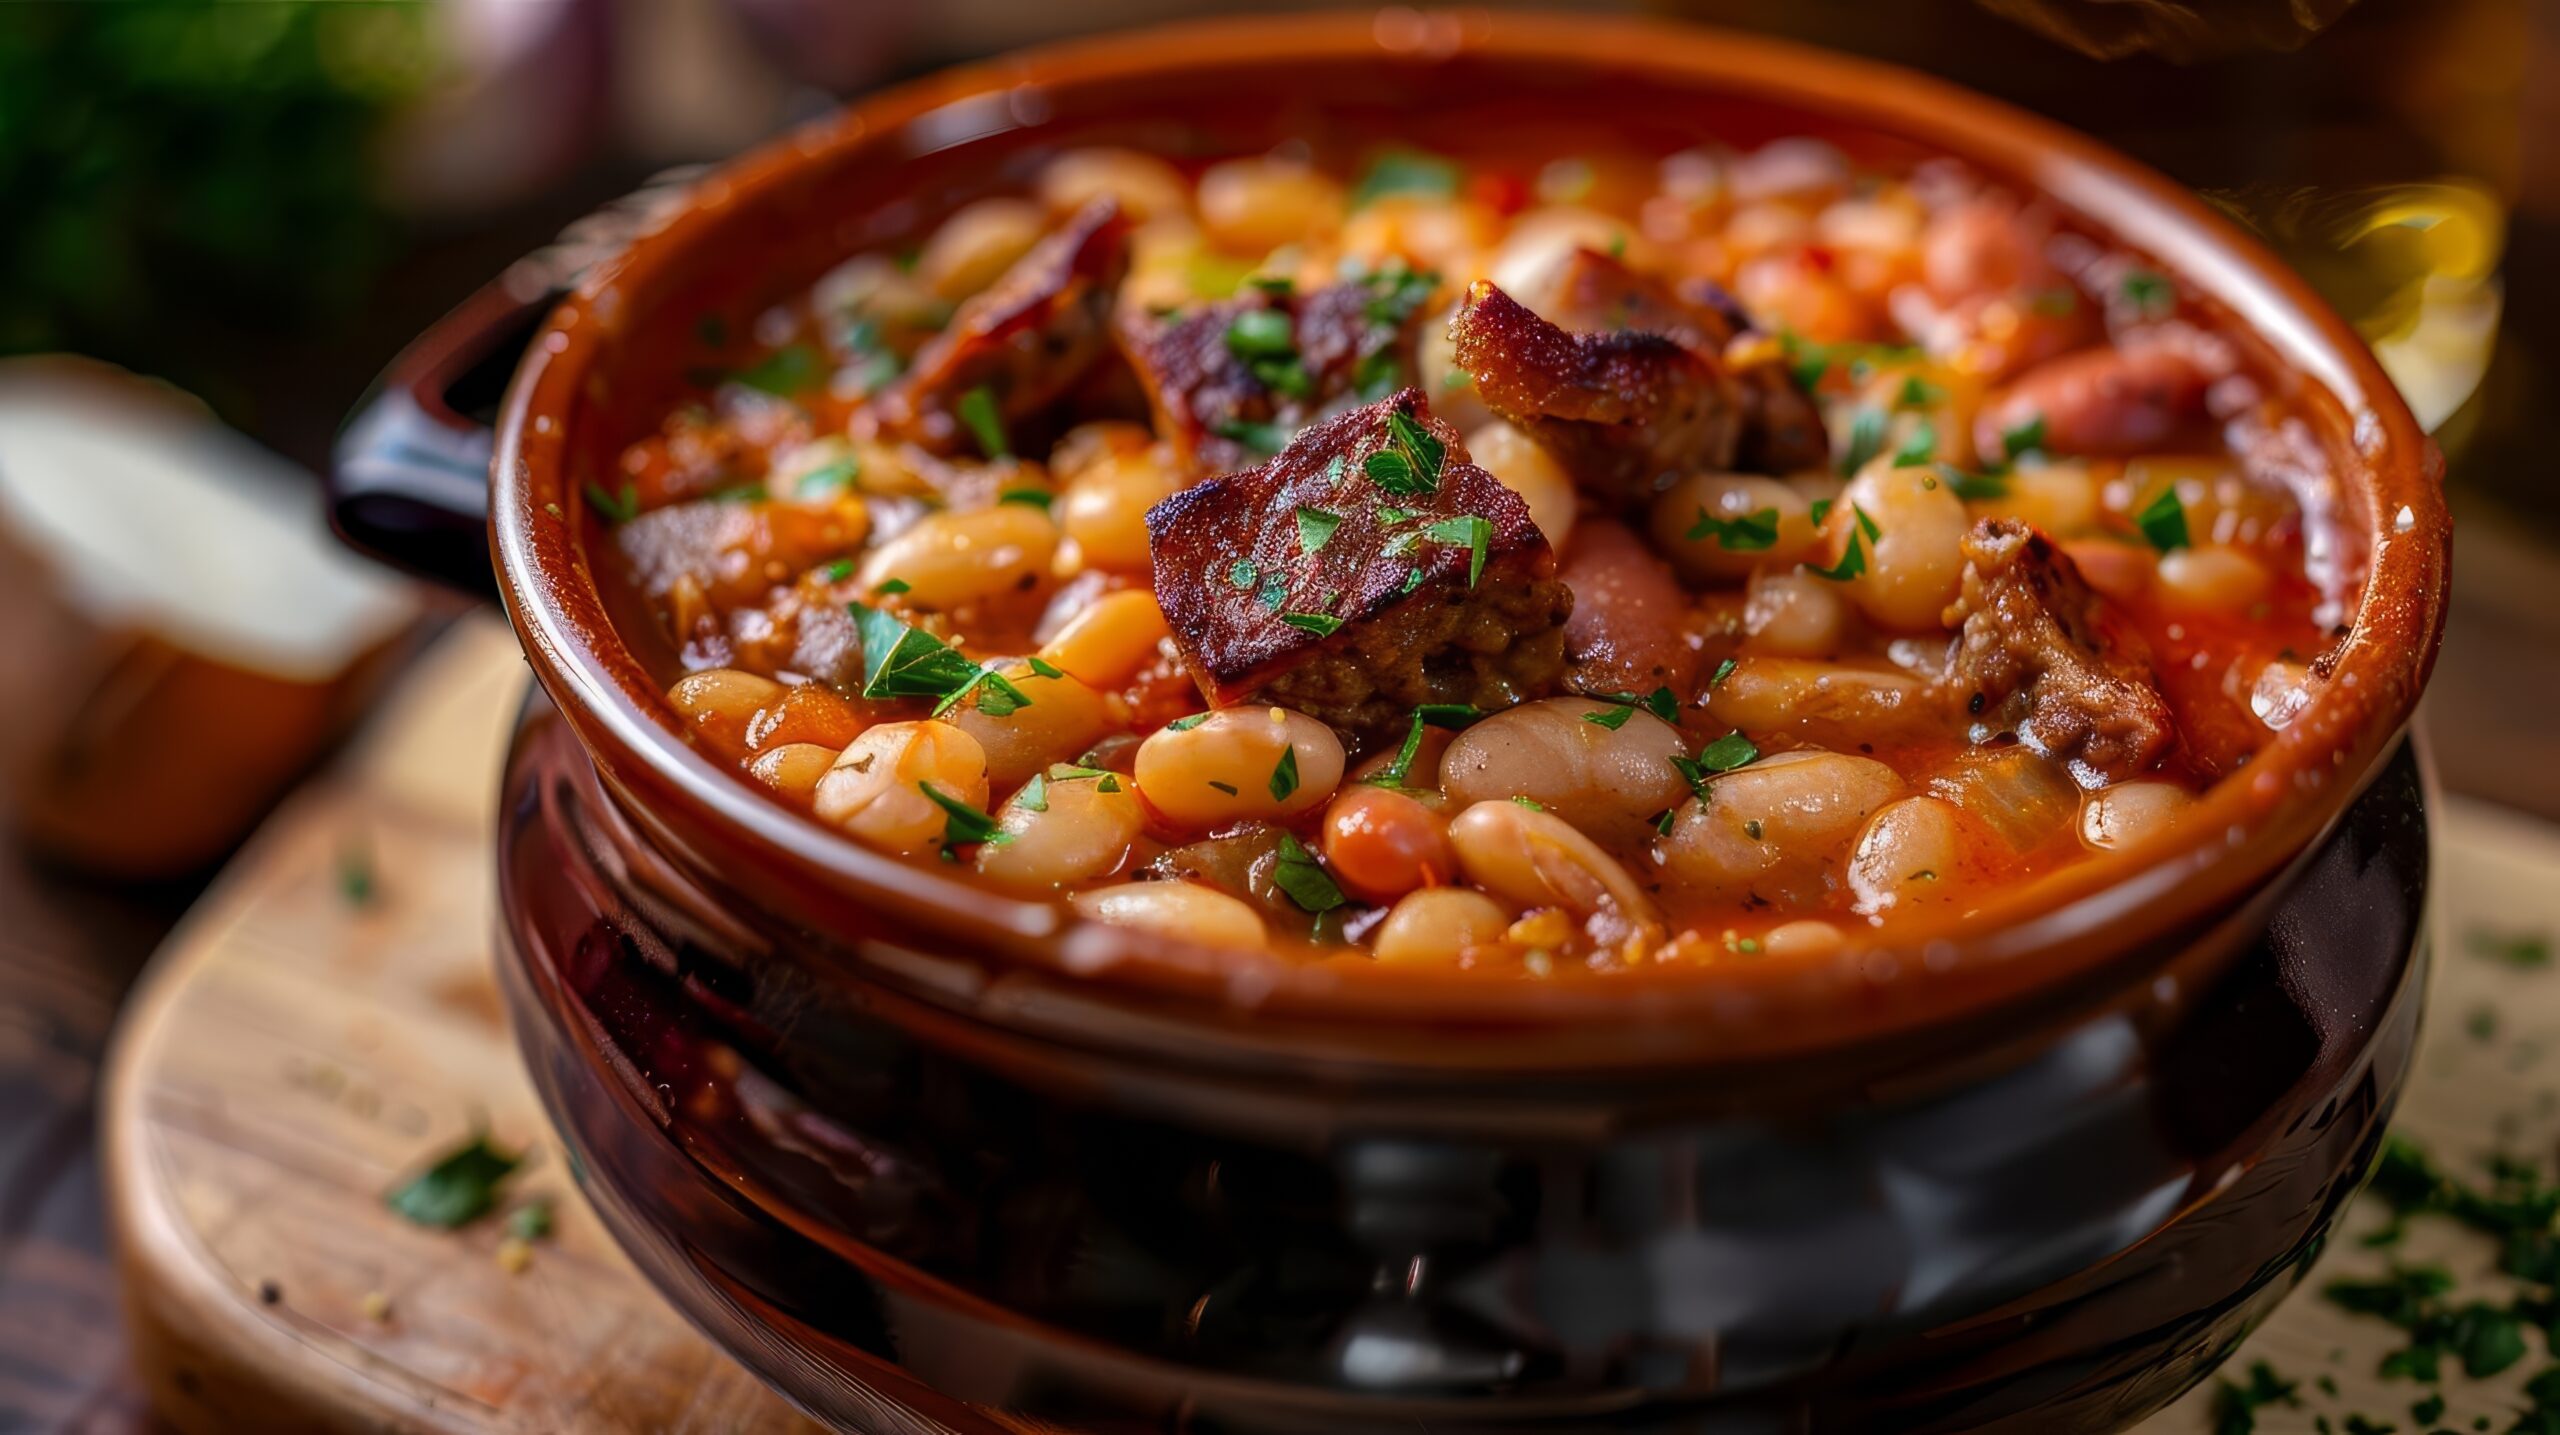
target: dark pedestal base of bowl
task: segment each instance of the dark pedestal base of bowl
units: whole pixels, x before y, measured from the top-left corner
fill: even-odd
[[[536,699],[510,762],[502,839],[503,980],[532,1073],[597,1208],[647,1273],[712,1338],[813,1414],[850,1430],[1279,1431],[2099,1431],[2123,1428],[2202,1379],[2295,1284],[2369,1166],[2411,1058],[2422,998],[2425,811],[2416,762],[2404,749],[2205,979],[2143,976],[2104,1009],[2023,1014],[2013,1043],[1843,1100],[1666,1076],[1645,1089],[1524,1083],[1516,1093],[1380,1093],[1351,1082],[1208,1083],[1134,1058],[1034,1042],[886,984],[802,934],[764,932],[647,855],[556,718]]]

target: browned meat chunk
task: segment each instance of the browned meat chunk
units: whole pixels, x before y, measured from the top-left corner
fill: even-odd
[[[613,537],[641,591],[657,600],[688,584],[724,606],[748,603],[825,559],[847,551],[860,536],[835,508],[709,499],[676,504],[643,513],[614,528]]]
[[[2039,434],[2038,446],[2051,454],[2077,456],[2125,456],[2189,447],[2217,447],[2207,401],[2213,383],[2232,367],[2228,347],[2220,340],[2182,325],[2165,325],[2109,347],[2087,348],[2031,367],[1986,401],[1976,420],[1976,444],[1983,452],[1998,454],[2010,433],[2032,430]]]
[[[919,351],[908,371],[879,397],[876,408],[883,430],[941,454],[966,451],[977,443],[960,409],[968,393],[987,389],[999,420],[1008,424],[1038,415],[1074,388],[1109,348],[1108,317],[1115,292],[1128,267],[1127,223],[1108,198],[1095,200],[1034,246],[989,288],[963,302],[944,331]]]
[[[1619,522],[1594,519],[1576,525],[1558,576],[1573,592],[1574,605],[1565,640],[1570,687],[1584,693],[1646,693],[1667,685],[1685,702],[1695,677],[1699,653],[1688,632],[1690,598],[1668,566],[1639,538]]]
[[[1148,513],[1156,591],[1184,661],[1213,706],[1265,700],[1308,713],[1358,736],[1385,737],[1403,732],[1412,708],[1427,703],[1471,703],[1491,710],[1557,691],[1571,593],[1555,577],[1555,557],[1518,496],[1466,459],[1451,430],[1428,417],[1417,390],[1312,425],[1275,458],[1255,468],[1197,485],[1160,503]]]
[[[1947,683],[1973,723],[1976,740],[2012,731],[2031,748],[2066,763],[2084,786],[2102,786],[2146,771],[2170,749],[2178,737],[2172,712],[2155,684],[2147,646],[2046,535],[2015,519],[1984,519],[1963,540],[1967,565],[1961,595],[1946,617],[1962,628]]]
[[[1688,279],[1676,292],[1606,254],[1585,248],[1575,251],[1558,270],[1555,293],[1546,310],[1566,329],[1592,333],[1622,330],[1659,334],[1677,342],[1711,363],[1730,368],[1739,391],[1742,422],[1732,465],[1739,471],[1783,474],[1829,467],[1828,437],[1818,408],[1796,382],[1778,347],[1768,344],[1760,362],[1734,364],[1735,341],[1753,333],[1749,318],[1731,296],[1707,279]]]
[[[1124,322],[1120,342],[1154,409],[1157,429],[1200,472],[1225,474],[1258,462],[1323,409],[1349,396],[1372,401],[1409,382],[1413,318],[1436,285],[1434,277],[1391,270],[1299,295],[1252,288],[1236,298],[1174,316],[1138,318]]]
[[[1626,330],[1574,334],[1549,322],[1486,281],[1478,281],[1449,328],[1458,364],[1472,375],[1484,403],[1556,457],[1585,486],[1623,500],[1639,499],[1687,471],[1730,468],[1739,445],[1741,405],[1738,387],[1720,366],[1663,334]]]

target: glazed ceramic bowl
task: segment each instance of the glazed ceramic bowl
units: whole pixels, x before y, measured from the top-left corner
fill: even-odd
[[[2401,740],[2441,624],[2449,536],[2434,452],[2355,335],[2273,259],[2185,192],[2086,140],[1916,75],[1773,43],[1626,20],[1392,12],[1190,26],[1043,51],[933,78],[871,100],[709,175],[553,311],[524,355],[499,420],[489,521],[499,587],[539,681],[509,772],[501,858],[504,969],[526,1053],[601,1210],[669,1294],[724,1345],[813,1412],[860,1430],[2115,1429],[2201,1377],[2285,1288],[2366,1165],[2405,1067],[2416,1017],[2424,804]],[[767,800],[687,744],[663,697],[669,658],[612,577],[581,491],[680,394],[682,341],[703,313],[753,314],[856,250],[897,240],[1067,145],[1108,141],[1191,155],[1390,139],[1469,152],[1572,135],[1640,150],[1816,134],[1875,164],[1954,155],[2179,275],[2289,394],[2325,464],[2297,493],[2321,538],[2311,557],[2366,580],[2313,703],[2166,841],[2020,889],[1982,926],[1826,957],[1518,982],[1249,958],[1101,927],[867,851]]]

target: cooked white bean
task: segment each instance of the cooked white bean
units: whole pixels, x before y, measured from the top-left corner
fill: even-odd
[[[1837,950],[1844,944],[1844,934],[1831,922],[1808,918],[1784,923],[1765,932],[1760,939],[1763,953],[1775,957],[1794,957],[1823,955]]]
[[[1042,206],[1025,200],[1001,197],[978,200],[953,213],[924,243],[913,269],[914,277],[942,299],[956,301],[986,288],[1043,237],[1049,219]]]
[[[1807,500],[1791,485],[1773,478],[1710,472],[1685,477],[1656,498],[1650,514],[1650,531],[1655,547],[1692,581],[1731,580],[1768,567],[1792,567],[1811,547],[1817,538]]]
[[[2080,813],[2081,840],[2092,848],[2111,850],[2135,845],[2174,824],[2194,802],[2187,790],[2167,782],[2137,780],[2120,783],[2086,795]]]
[[[906,583],[909,602],[928,609],[948,609],[1035,587],[1048,579],[1058,540],[1058,529],[1045,509],[1032,504],[1000,503],[977,511],[932,513],[874,549],[864,563],[858,578],[867,592],[893,579]]]
[[[1459,306],[1454,304],[1422,323],[1417,347],[1416,382],[1424,390],[1434,414],[1469,435],[1496,421],[1483,404],[1472,375],[1458,365],[1449,329]]]
[[[1131,680],[1156,654],[1169,629],[1154,592],[1142,587],[1106,593],[1072,616],[1039,651],[1043,660],[1098,690],[1116,689]]]
[[[2094,527],[2100,517],[2099,484],[2086,465],[2076,462],[2055,462],[2019,467],[2003,481],[2004,494],[1978,503],[1977,512],[2021,519],[2060,539],[2083,533]]]
[[[750,775],[775,793],[804,802],[812,801],[818,784],[837,759],[838,753],[833,749],[817,743],[791,743],[769,749],[759,754],[749,768]]]
[[[1742,621],[1746,645],[1753,653],[1779,657],[1818,658],[1840,651],[1852,615],[1838,585],[1797,568],[1785,571],[1763,570],[1751,575]]]
[[[1129,778],[1042,779],[1037,787],[1016,792],[997,815],[1000,828],[1011,840],[980,845],[974,859],[979,872],[1000,886],[1021,893],[1055,891],[1109,874],[1124,862],[1145,824],[1145,814]]]
[[[1088,465],[1069,482],[1055,505],[1057,520],[1071,546],[1067,554],[1073,566],[1093,566],[1118,572],[1143,573],[1149,570],[1152,557],[1145,520],[1146,510],[1183,487],[1182,479],[1163,450],[1151,447],[1134,452],[1106,454]]]
[[[1847,870],[1856,911],[1870,915],[1915,905],[1950,901],[1964,889],[1967,836],[1959,809],[1937,797],[1917,796],[1894,801],[1877,810],[1859,836]]]
[[[1711,780],[1706,798],[1683,804],[1671,832],[1656,843],[1657,857],[1669,878],[1689,889],[1722,900],[1760,899],[1775,902],[1816,901],[1836,880],[1834,866],[1872,812],[1902,793],[1902,780],[1882,762],[1843,754],[1807,750],[1770,757]]]
[[[1398,258],[1417,269],[1445,273],[1468,272],[1477,267],[1477,257],[1498,241],[1502,222],[1481,204],[1411,195],[1389,195],[1374,200],[1349,216],[1343,226],[1340,242],[1343,252],[1372,264]]]
[[[1166,727],[1144,739],[1134,759],[1137,782],[1148,803],[1169,821],[1193,830],[1208,830],[1244,820],[1292,817],[1322,805],[1339,785],[1347,756],[1333,728],[1312,717],[1275,707],[1257,705],[1218,711],[1187,728]]]
[[[1846,584],[1850,600],[1879,625],[1901,631],[1925,631],[1941,627],[1943,610],[1957,597],[1965,565],[1960,543],[1971,522],[1960,499],[1926,467],[1894,468],[1888,455],[1871,462],[1849,485],[1841,501],[1827,517],[1826,530],[1845,543],[1852,532],[1862,534],[1866,555],[1865,571]],[[1875,529],[1865,536],[1858,519],[1862,512]]]
[[[1659,920],[1657,908],[1626,867],[1578,830],[1555,815],[1505,799],[1477,802],[1452,820],[1449,836],[1462,870],[1477,886],[1524,908],[1556,908],[1578,919],[1610,912],[1626,926]]]
[[[692,673],[679,680],[669,689],[669,703],[719,748],[732,750],[744,747],[747,729],[757,713],[780,702],[786,691],[782,683],[738,669],[721,668]]]
[[[922,785],[929,782],[944,797],[983,809],[988,793],[985,753],[973,737],[951,724],[933,721],[882,723],[862,733],[818,782],[815,804],[816,815],[869,845],[900,853],[921,852],[944,837],[949,813],[926,793]]]
[[[1025,662],[1002,663],[996,671],[1021,695],[1022,703],[1014,706],[1011,694],[982,682],[968,699],[945,714],[944,720],[969,733],[983,747],[988,784],[997,792],[1013,789],[1052,763],[1071,760],[1115,727],[1118,714],[1102,695],[1072,675],[1044,676]],[[989,712],[990,699],[1002,715]]]
[[[2265,566],[2245,549],[2217,544],[2175,550],[2159,557],[2156,573],[2156,590],[2167,606],[2189,612],[2238,615],[2265,596],[2274,581]]]
[[[1578,510],[1578,487],[1555,459],[1511,424],[1497,420],[1469,432],[1465,443],[1473,460],[1523,499],[1533,521],[1552,547],[1561,553],[1572,531]]]
[[[1178,169],[1162,158],[1131,149],[1097,147],[1064,151],[1048,162],[1038,178],[1038,194],[1055,214],[1069,214],[1106,195],[1117,201],[1123,214],[1138,222],[1188,212],[1191,191]]]
[[[1519,797],[1532,798],[1562,820],[1607,843],[1639,842],[1647,825],[1687,794],[1687,783],[1670,759],[1689,755],[1680,731],[1646,711],[1583,698],[1555,698],[1524,704],[1489,716],[1458,735],[1441,758],[1439,784],[1452,803],[1461,806]],[[1625,717],[1615,729],[1589,720],[1596,716],[1615,722]]]
[[[1708,714],[1722,725],[1764,735],[1784,734],[1821,747],[1854,747],[1857,743],[1951,731],[1943,706],[1932,701],[1927,682],[1908,673],[1792,658],[1746,656],[1708,690]]]
[[[1579,249],[1625,253],[1631,263],[1643,268],[1654,259],[1653,248],[1627,221],[1596,210],[1574,206],[1548,206],[1517,215],[1491,260],[1487,276],[1508,294],[1535,310],[1547,309],[1551,277],[1566,258]]]
[[[1120,884],[1077,894],[1072,901],[1082,915],[1098,922],[1146,931],[1170,938],[1224,948],[1261,949],[1267,945],[1269,935],[1259,915],[1244,901],[1213,889],[1181,881],[1151,881]]]
[[[1378,928],[1373,941],[1374,956],[1381,962],[1418,965],[1450,965],[1460,960],[1468,949],[1500,941],[1511,919],[1502,906],[1482,893],[1465,888],[1439,887],[1411,892],[1396,902]]]
[[[1331,178],[1300,162],[1274,157],[1228,160],[1210,166],[1200,177],[1196,194],[1200,222],[1210,237],[1223,247],[1258,255],[1285,244],[1320,241],[1333,235],[1340,224],[1343,202],[1342,188]]]

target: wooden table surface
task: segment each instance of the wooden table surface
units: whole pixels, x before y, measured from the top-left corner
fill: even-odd
[[[120,1004],[143,963],[198,893],[192,882],[137,889],[94,883],[48,867],[0,830],[0,1106],[16,1115],[0,1126],[0,1431],[81,1431],[108,1435],[161,1429],[132,1378],[106,1250],[94,1132],[100,1057]],[[2560,559],[2488,515],[2465,511],[2453,622],[2424,721],[2445,784],[2560,819],[2560,763],[2552,762],[2552,712],[2560,710]],[[0,572],[0,710],[46,679],[43,607],[9,591],[21,579]],[[0,772],[15,766],[11,730],[0,724]]]

